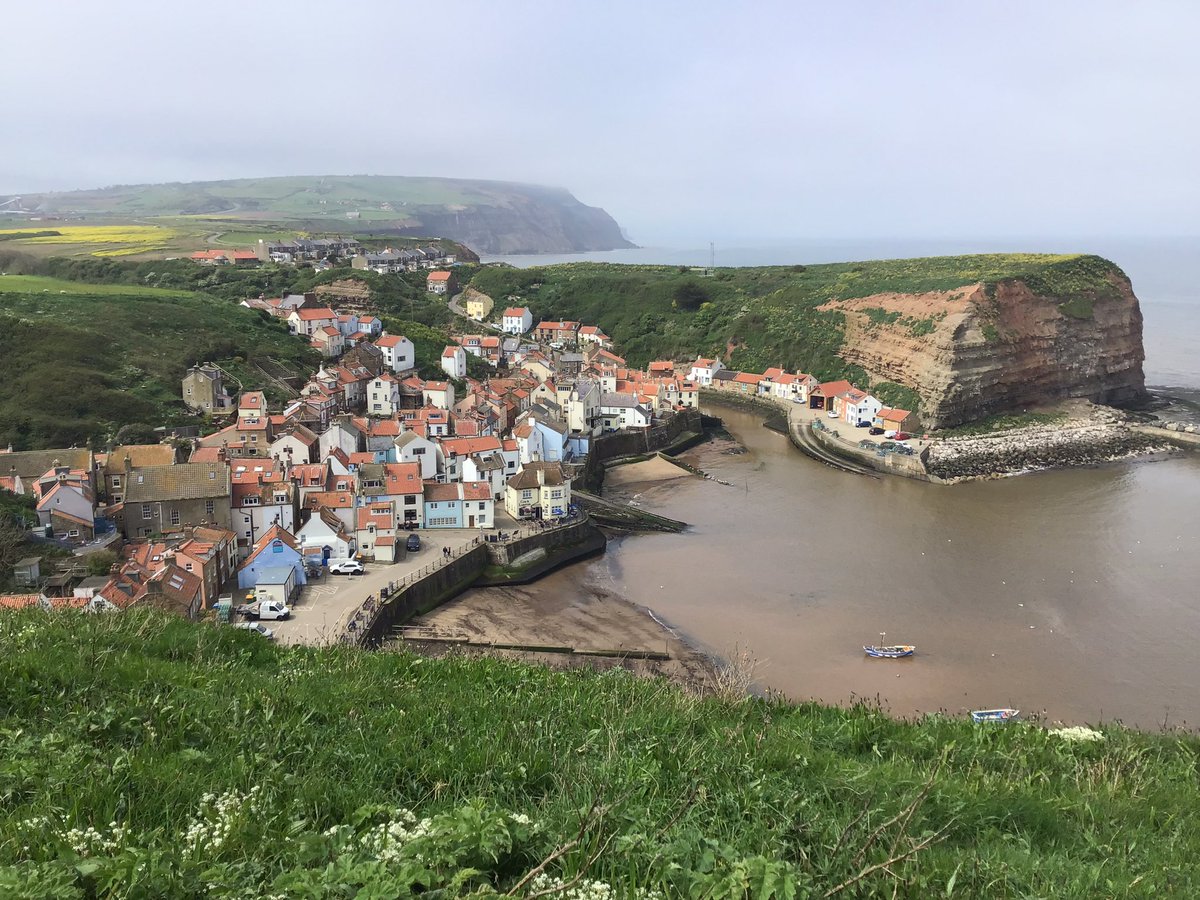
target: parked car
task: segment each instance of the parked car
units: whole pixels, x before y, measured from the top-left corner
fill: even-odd
[[[409,552],[415,552],[420,550],[421,546],[420,537],[416,534],[410,534],[406,540],[406,550]]]
[[[890,440],[894,438],[897,432],[893,429],[889,429],[884,432],[884,437]]]
[[[236,608],[237,613],[249,618],[266,619],[288,619],[292,611],[287,604],[277,600],[264,599],[259,601],[241,605]]]
[[[905,455],[915,455],[915,450],[911,446],[900,444],[895,447],[895,452]]]
[[[875,448],[875,442],[866,439],[858,441],[858,447],[861,449],[865,449],[869,450]]]
[[[835,410],[829,410],[826,415],[830,418],[837,418],[837,414]]]
[[[897,431],[894,436],[894,439],[898,441],[905,440],[912,438],[912,434],[900,431]]]
[[[360,575],[364,574],[365,569],[359,561],[355,560],[345,560],[332,563],[327,567],[330,574]]]
[[[258,622],[242,622],[234,625],[233,627],[239,629],[253,632],[269,640],[273,640],[275,636],[273,630]]]
[[[871,427],[870,421],[865,420],[861,420],[857,422],[855,427],[860,428],[867,428]]]
[[[879,443],[879,449],[887,451],[893,450],[896,446],[895,442],[888,440]]]
[[[872,426],[869,430],[869,435],[880,435],[884,434],[884,429],[876,426]]]

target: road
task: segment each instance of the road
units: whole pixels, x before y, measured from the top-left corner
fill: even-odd
[[[442,547],[449,547],[455,557],[475,546],[485,532],[478,529],[428,529],[410,533],[420,536],[422,548],[396,563],[365,563],[365,573],[361,576],[326,575],[303,587],[289,620],[265,623],[274,631],[279,643],[323,645],[335,642],[344,631],[346,622],[368,596],[379,597],[381,588],[399,583],[409,576],[422,573],[430,567],[442,564]],[[496,527],[489,532],[515,530],[517,523],[501,510],[496,510]]]

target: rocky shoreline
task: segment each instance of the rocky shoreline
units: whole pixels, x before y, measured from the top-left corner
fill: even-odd
[[[1093,407],[1085,419],[1074,419],[1063,424],[1031,426],[993,434],[936,440],[929,448],[924,460],[928,474],[942,483],[1000,477],[1046,469],[1097,465],[1138,456],[1170,453],[1179,449],[1168,441],[1135,430],[1121,412],[1105,407]]]

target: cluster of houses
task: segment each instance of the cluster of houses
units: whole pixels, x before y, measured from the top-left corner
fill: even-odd
[[[457,260],[456,255],[435,245],[409,248],[386,248],[381,251],[366,251],[358,240],[350,238],[331,238],[273,241],[259,240],[255,249],[208,249],[191,253],[189,258],[201,265],[255,267],[268,262],[283,264],[308,263],[319,269],[329,269],[335,262],[350,260],[352,268],[387,274],[415,271],[453,265]]]
[[[778,368],[768,368],[762,374],[736,371],[725,368],[719,360],[699,358],[691,366],[688,377],[697,384],[705,388],[753,398],[797,403],[833,413],[835,418],[852,426],[864,423],[887,430],[912,431],[918,427],[917,417],[912,411],[886,406],[878,399],[845,380],[822,382],[810,375],[799,372],[790,373]],[[652,367],[667,364],[651,363]]]
[[[510,307],[483,333],[457,335],[441,354],[442,379],[423,379],[417,374],[414,344],[402,335],[388,335],[376,316],[323,306],[320,294],[249,299],[243,303],[286,321],[291,332],[320,350],[326,362],[294,396],[271,409],[263,391],[230,392],[225,371],[210,363],[191,367],[182,382],[183,400],[218,424],[212,433],[178,444],[117,446],[102,454],[79,448],[0,453],[0,488],[35,498],[39,523],[56,537],[84,544],[110,529],[120,536],[121,558],[109,575],[85,580],[60,602],[103,610],[147,602],[194,617],[235,582],[239,587],[290,592],[327,561],[353,556],[385,564],[404,558],[406,533],[414,529],[492,529],[521,520],[555,520],[571,514],[572,482],[594,441],[608,432],[647,428],[681,409],[698,408],[701,388],[792,402],[832,411],[851,425],[867,420],[898,429],[911,427],[911,413],[889,408],[845,381],[821,383],[811,376],[772,368],[761,374],[729,371],[716,359],[652,362],[645,371],[630,368],[600,328],[573,321],[535,322],[528,307]],[[490,363],[490,376],[468,376],[468,354]],[[496,310],[482,306],[473,311],[485,322]],[[45,593],[27,595],[47,603]]]

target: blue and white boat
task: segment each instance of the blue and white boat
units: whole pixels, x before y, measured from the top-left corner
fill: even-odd
[[[999,709],[977,710],[971,712],[971,716],[974,722],[978,723],[987,722],[998,722],[1005,723],[1015,720],[1019,715],[1020,711],[1015,709],[1007,708],[997,708]]]
[[[892,645],[886,646],[864,645],[863,649],[867,656],[875,658],[899,658],[912,656],[916,649],[915,645]]]

